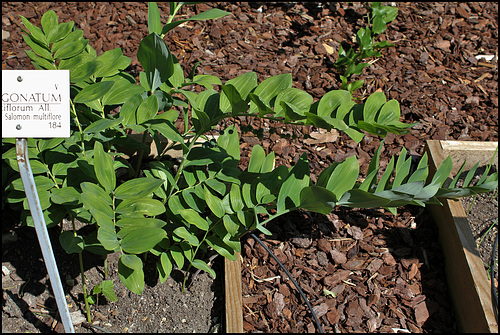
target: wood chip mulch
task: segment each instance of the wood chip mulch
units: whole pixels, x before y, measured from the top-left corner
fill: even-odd
[[[443,257],[437,237],[437,230],[427,212],[408,205],[398,210],[397,217],[384,210],[363,210],[339,208],[327,216],[296,212],[268,224],[273,236],[260,236],[297,280],[313,307],[324,332],[456,332],[453,310],[447,288]],[[404,146],[413,156],[421,156],[426,139],[452,140],[498,141],[498,4],[494,2],[440,3],[433,2],[417,3],[397,2],[398,16],[380,37],[394,43],[396,47],[381,50],[384,55],[352,80],[365,80],[364,86],[354,94],[361,101],[377,90],[384,92],[388,99],[397,99],[401,106],[401,122],[421,122],[405,136],[388,135],[381,158],[382,166]],[[250,3],[210,3],[184,7],[178,18],[185,18],[214,7],[229,11],[234,15],[213,21],[188,22],[169,33],[165,40],[188,73],[197,60],[202,61],[196,73],[217,75],[223,82],[249,71],[256,71],[260,80],[282,73],[292,73],[295,87],[308,91],[315,99],[340,86],[339,71],[333,66],[341,43],[350,43],[357,30],[365,26],[366,9],[359,3],[305,3],[254,2]],[[147,3],[79,3],[10,3],[2,2],[2,30],[10,35],[2,41],[2,69],[33,69],[23,49],[27,49],[21,37],[20,13],[39,26],[41,15],[48,9],[55,10],[61,21],[73,20],[99,54],[119,46],[133,61],[128,71],[137,77],[141,69],[136,57],[139,42],[147,33]],[[249,236],[242,240],[244,332],[318,332],[310,312],[291,281],[262,247]],[[285,126],[274,122],[241,118],[234,120],[242,134],[242,168],[246,167],[252,146],[259,144],[278,155],[276,163],[292,166],[303,152],[307,152],[313,182],[324,168],[354,154],[360,159],[362,175],[381,140],[368,135],[359,145],[343,134],[321,132],[315,129]],[[159,3],[160,11],[168,13],[168,3]]]

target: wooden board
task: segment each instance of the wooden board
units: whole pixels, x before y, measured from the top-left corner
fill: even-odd
[[[225,306],[226,328],[226,333],[243,333],[243,318],[242,295],[241,269],[240,260],[240,254],[237,253],[237,261],[232,261],[226,258],[225,261]]]
[[[497,333],[498,327],[493,310],[490,285],[488,278],[474,240],[465,211],[460,201],[440,199],[444,206],[436,205],[429,205],[428,208],[439,230],[439,236],[444,255],[448,286],[454,306],[458,328],[459,332],[482,333],[486,332]],[[430,178],[448,154],[452,157],[454,169],[451,174],[450,178],[459,170],[464,158],[472,166],[479,160],[483,166],[489,164],[498,144],[489,142],[441,141],[429,140],[426,146],[426,150],[429,156]],[[498,168],[498,158],[495,164]]]

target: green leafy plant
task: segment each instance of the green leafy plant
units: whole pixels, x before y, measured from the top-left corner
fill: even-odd
[[[345,50],[341,44],[338,54],[338,58],[335,63],[335,67],[343,69],[344,73],[340,78],[342,83],[341,88],[347,90],[351,93],[363,85],[363,80],[358,80],[349,84],[350,77],[354,74],[358,75],[362,73],[363,69],[371,64],[370,62],[366,63],[362,62],[367,58],[376,57],[383,57],[378,49],[395,46],[387,41],[382,41],[375,43],[374,39],[376,35],[383,33],[386,29],[386,24],[390,23],[396,18],[398,11],[397,7],[386,6],[382,6],[380,2],[366,2],[366,8],[368,9],[367,20],[368,25],[364,28],[359,29],[356,35],[357,47]]]
[[[370,163],[366,178],[359,183],[359,162],[354,156],[333,164],[321,172],[315,185],[311,180],[307,157],[304,153],[293,167],[275,166],[275,154],[258,145],[253,147],[246,170],[239,169],[240,151],[238,130],[233,124],[220,130],[217,139],[208,137],[227,119],[243,116],[275,120],[294,125],[309,125],[330,130],[335,127],[359,143],[367,133],[383,137],[390,133],[405,134],[413,124],[400,123],[400,108],[397,100],[388,100],[381,91],[370,95],[363,104],[355,103],[347,90],[330,91],[316,102],[307,92],[292,87],[291,74],[279,74],[258,82],[256,73],[248,72],[224,83],[216,76],[195,75],[196,64],[186,78],[181,66],[164,41],[163,36],[182,21],[173,20],[182,3],[171,3],[169,20],[162,29],[159,10],[155,3],[150,3],[148,13],[149,34],[140,42],[137,57],[144,70],[139,75],[139,83],[125,71],[131,60],[118,48],[97,54],[73,23],[59,23],[55,12],[49,11],[42,16],[42,30],[22,17],[26,30],[23,37],[32,50],[26,52],[37,69],[69,69],[71,86],[71,137],[55,139],[27,139],[30,161],[47,226],[57,226],[65,218],[96,227],[84,237],[75,230],[61,232],[60,242],[67,253],[78,253],[81,266],[83,250],[103,256],[119,252],[118,271],[121,282],[132,292],[141,295],[145,283],[144,261],[148,254],[155,259],[160,282],[164,283],[175,266],[188,271],[194,268],[216,275],[206,262],[209,255],[216,253],[233,260],[241,250],[240,237],[256,229],[267,234],[266,223],[294,210],[306,210],[328,215],[336,206],[363,208],[386,207],[395,213],[395,208],[409,204],[421,206],[430,203],[439,203],[438,197],[452,198],[488,191],[498,186],[497,173],[485,176],[475,185],[442,187],[451,170],[451,159],[446,159],[428,184],[427,155],[423,156],[415,171],[410,174],[411,162],[404,147],[397,159],[393,157],[384,172],[379,164],[383,141]],[[18,172],[13,139],[3,139],[3,172],[7,203],[22,210],[22,220],[29,225],[33,225]],[[84,291],[88,319],[90,306],[102,292],[109,300],[115,299],[109,281],[102,281],[89,297]],[[199,14],[190,19],[212,19],[228,14],[217,9]],[[158,153],[153,159],[143,160],[149,154],[151,141],[155,143]],[[180,163],[167,157],[173,150],[182,151]],[[205,89],[197,94],[188,88],[194,84]],[[178,120],[184,125],[180,129],[174,124]],[[139,141],[133,134],[140,134]]]

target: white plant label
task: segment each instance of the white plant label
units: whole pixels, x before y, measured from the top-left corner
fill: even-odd
[[[70,75],[69,70],[2,70],[2,138],[65,138],[70,137]]]

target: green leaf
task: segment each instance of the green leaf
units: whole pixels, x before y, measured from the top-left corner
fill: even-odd
[[[410,177],[408,180],[408,183],[418,181],[425,181],[427,180],[428,172],[428,162],[427,153],[424,153],[420,160],[416,170],[415,171]]]
[[[70,82],[73,83],[78,83],[87,79],[96,72],[98,67],[98,63],[95,61],[90,61],[79,65],[79,66],[74,69],[70,69]]]
[[[204,190],[205,200],[212,213],[219,218],[220,218],[225,215],[225,211],[222,205],[221,199],[220,199],[212,194],[208,187],[205,187]]]
[[[291,107],[292,111],[300,116],[304,116],[305,112],[308,112],[313,102],[313,97],[305,91],[293,87],[282,90],[276,97],[274,105],[274,109],[276,117],[285,117],[285,110],[282,105],[282,102],[286,102],[286,105]]]
[[[71,32],[74,26],[74,21],[69,21],[71,22],[67,22],[59,24],[49,35],[48,33],[48,44],[57,42],[62,39],[63,39],[68,36]],[[55,51],[54,49],[53,52]]]
[[[97,286],[100,286],[101,291],[107,299],[109,301],[117,301],[118,299],[114,291],[113,286],[113,281],[111,280],[104,280]]]
[[[170,76],[174,73],[173,59],[167,46],[160,36],[155,33],[151,33],[142,40],[138,48],[137,57],[144,69],[147,81],[151,92],[153,92],[163,83],[167,81]]]
[[[64,250],[69,254],[82,252],[84,248],[84,242],[82,237],[78,235],[76,237],[73,231],[63,231],[59,236],[59,240]]]
[[[327,183],[326,188],[334,194],[336,199],[340,199],[345,192],[353,188],[356,182],[359,172],[359,164],[355,156],[350,156],[341,163],[336,166],[331,175]]]
[[[271,172],[274,168],[275,162],[275,154],[272,150],[265,158],[263,164],[262,164],[260,172],[263,173]]]
[[[465,167],[466,163],[465,159],[461,166],[457,173],[456,173],[455,177],[451,183],[448,188],[451,189],[455,188],[456,185]]]
[[[173,233],[193,246],[199,246],[200,242],[196,236],[190,232],[184,227],[180,226],[173,231]]]
[[[304,188],[300,193],[300,208],[322,214],[326,215],[330,213],[335,206],[337,201],[334,193],[323,187],[314,185]]]
[[[357,208],[373,208],[386,206],[390,201],[390,200],[368,192],[361,190],[357,189],[353,189],[344,193],[341,199],[337,203],[337,205],[350,207]]]
[[[291,74],[285,73],[268,78],[261,82],[254,91],[253,94],[259,97],[266,107],[271,107],[271,101],[282,91],[288,88],[292,87],[292,78]],[[250,113],[257,113],[257,106],[253,101],[250,105]]]
[[[357,42],[361,49],[362,50],[368,50],[372,49],[372,41],[371,30],[367,27],[366,29],[362,28],[357,32],[356,37]],[[363,56],[362,59],[364,58]]]
[[[258,112],[260,117],[261,116],[270,114],[274,114],[274,111],[271,109],[269,105],[265,103],[263,99],[262,99],[257,95],[251,92],[249,95],[251,102],[251,106],[253,105],[255,108],[249,112]]]
[[[375,190],[375,193],[385,190],[386,185],[389,180],[391,176],[391,174],[394,169],[394,155],[389,162],[389,163],[385,169],[384,173],[380,179]]]
[[[45,210],[51,207],[50,196],[50,192],[45,190],[38,190],[37,188],[37,194],[40,201],[40,205],[42,210]],[[28,203],[27,199],[26,197],[23,201],[23,208],[27,210],[31,208],[29,206]]]
[[[116,222],[116,226],[126,229],[131,230],[141,228],[139,229],[160,228],[166,225],[166,222],[162,220],[153,218],[122,218]]]
[[[235,251],[225,243],[219,237],[215,235],[210,235],[212,236],[207,237],[206,241],[209,246],[221,255],[229,259],[229,260],[236,261],[237,257]]]
[[[178,60],[174,55],[172,55],[173,61],[174,73],[169,78],[167,83],[174,88],[178,88],[182,86],[185,83],[184,72],[181,65]],[[160,84],[160,89],[162,89],[163,90],[166,85],[166,83],[161,85]]]
[[[159,131],[164,137],[174,142],[176,142],[181,143],[183,147],[184,145],[184,140],[183,138],[175,127],[172,123],[166,120],[162,120],[162,122],[160,123],[152,123],[150,127],[151,129]]]
[[[124,117],[123,124],[126,125],[134,125],[138,124],[137,122],[136,113],[137,109],[141,104],[143,101],[143,99],[141,95],[137,93],[131,96],[130,97],[122,106],[120,110],[119,115]]]
[[[377,123],[384,125],[394,123],[392,122],[399,121],[400,115],[400,106],[398,101],[394,99],[392,99],[384,104],[380,110],[380,111],[376,119]]]
[[[49,49],[42,46],[38,44],[34,41],[27,35],[22,35],[22,37],[28,46],[38,55],[44,58],[50,62],[54,62],[54,60],[51,53]]]
[[[85,236],[84,240],[85,250],[94,254],[101,255],[106,255],[113,252],[113,251],[106,250],[103,245],[97,238],[97,233],[99,233],[95,230]]]
[[[37,27],[30,23],[24,16],[20,15],[23,25],[28,29],[32,36],[35,41],[43,46],[47,47],[48,49],[49,45],[47,39],[45,35],[40,28]]]
[[[161,23],[160,12],[156,3],[157,2],[148,2],[148,28],[149,34],[154,33],[155,33],[159,35],[161,34],[162,27],[161,29]]]
[[[103,150],[103,146],[100,142],[96,141],[94,145],[94,169],[98,180],[101,186],[105,189],[107,193],[111,193],[115,189],[116,185],[116,177],[113,165],[113,160],[111,156]]]
[[[109,91],[103,96],[102,101],[103,105],[119,105],[125,103],[130,97],[144,92],[144,87],[131,83],[127,81],[123,80],[124,81],[117,81]]]
[[[141,296],[145,284],[144,279],[144,274],[143,269],[138,270],[134,270],[128,267],[123,264],[120,257],[118,264],[118,269],[119,277],[123,284],[131,291]]]
[[[170,275],[173,268],[172,260],[171,260],[169,256],[166,252],[162,252],[160,256],[160,258],[157,263],[157,267],[159,274],[160,283],[164,283]]]
[[[263,163],[266,156],[264,149],[259,145],[255,145],[252,149],[252,151],[250,159],[247,170],[249,172],[254,172],[258,173],[261,172],[261,168]]]
[[[75,96],[74,101],[76,103],[81,103],[90,102],[99,99],[105,95],[111,88],[115,82],[107,81],[95,83],[84,88]]]
[[[241,193],[240,188],[239,186],[235,184],[231,184],[230,196],[230,200],[232,208],[235,212],[237,212],[243,209],[244,207],[243,201],[241,197]]]
[[[479,162],[477,162],[469,171],[466,176],[463,183],[463,187],[469,187],[470,183],[472,180],[478,167],[479,167]]]
[[[225,215],[223,218],[223,222],[224,226],[229,234],[232,236],[233,236],[237,235],[239,227],[238,221],[236,219],[236,215]]]
[[[112,201],[111,198],[108,193],[105,192],[103,188],[96,184],[90,183],[92,182],[83,182],[80,186],[82,190],[82,195],[85,193],[89,195],[93,195],[100,199],[99,201],[104,204],[110,206],[112,205]]]
[[[64,205],[76,204],[81,200],[81,196],[79,192],[73,187],[65,187],[61,188],[55,188],[51,189],[51,201],[57,204],[66,204]]]
[[[118,241],[116,232],[113,226],[112,222],[109,224],[100,226],[97,233],[97,238],[104,248],[109,251],[113,251],[113,252],[118,250],[120,246]]]
[[[120,257],[122,264],[131,269],[136,270],[140,270],[143,268],[143,264],[141,259],[136,255],[124,254],[123,253]]]
[[[219,77],[212,75],[197,75],[193,78],[192,82],[203,86],[207,89],[213,89],[213,85],[222,85],[222,83]]]
[[[233,124],[225,129],[221,135],[217,138],[217,142],[218,146],[226,151],[235,161],[240,162],[240,153],[239,138],[238,133]]]
[[[137,109],[137,124],[141,124],[149,120],[154,118],[158,111],[158,99],[155,95],[151,95],[145,100],[141,103]]]
[[[58,20],[57,15],[53,10],[49,10],[43,14],[41,21],[41,24],[44,32],[46,36],[50,36],[50,35],[54,29],[56,29],[58,25]]]
[[[321,117],[331,117],[333,112],[341,105],[346,102],[351,101],[351,95],[348,91],[344,90],[333,90],[335,91],[330,91],[325,94],[320,100],[317,111],[317,115]]]
[[[35,66],[37,65],[42,68],[50,70],[55,70],[57,69],[55,65],[51,62],[50,62],[43,58],[38,56],[34,53],[34,52],[27,50],[25,51],[29,58],[31,59]],[[41,68],[36,68],[39,69]]]
[[[407,149],[403,148],[397,161],[395,169],[395,176],[392,185],[394,186],[392,187],[397,187],[401,185],[407,177],[409,173],[411,166],[411,156],[406,159],[405,158],[406,154],[406,150]]]
[[[384,93],[382,92],[375,92],[368,97],[364,104],[363,115],[363,119],[365,122],[369,122],[374,121],[377,114],[380,109],[386,102],[386,98]]]
[[[178,20],[167,24],[162,28],[161,35],[164,35],[169,31],[179,25],[187,21],[194,20],[204,20],[215,19],[223,17],[230,14],[230,13],[224,11],[219,9],[213,8],[196,15],[190,18],[182,20]]]
[[[194,259],[191,263],[195,268],[202,270],[210,274],[214,280],[216,278],[216,274],[215,271],[208,266],[207,263],[202,260],[198,259]]]
[[[102,188],[94,184],[87,182],[82,183],[82,188],[83,192],[81,196],[84,205],[87,210],[89,210],[96,220],[99,225],[108,225],[114,218],[114,212],[110,206],[107,202],[111,203],[110,197],[105,192]]]
[[[99,64],[98,70],[95,74],[96,77],[109,77],[114,75],[125,69],[129,66],[131,62],[130,58],[123,55],[121,48],[117,48],[106,51],[95,59]]]
[[[197,212],[192,209],[188,208],[190,209],[185,209],[179,210],[179,214],[190,224],[194,225],[198,228],[204,231],[206,231],[209,229],[209,225],[207,221],[200,216]]]
[[[53,43],[52,48],[51,46],[52,54],[56,52],[61,48],[71,43],[83,40],[83,31],[81,30],[75,30],[70,33],[63,39],[57,42]],[[60,59],[60,64],[68,62],[73,63],[72,59],[75,58],[79,58],[84,55],[88,55],[91,56],[90,54],[86,53],[81,53],[73,57],[66,59]],[[93,59],[96,57],[90,57]]]
[[[136,229],[132,230],[126,235],[125,235],[121,241],[121,247],[123,251],[129,253],[134,254],[138,254],[146,252],[150,250],[164,238],[167,237],[166,231],[161,228],[148,227],[148,229]]]
[[[84,40],[80,40],[69,43],[64,45],[57,50],[54,55],[54,59],[65,59],[73,57],[77,55],[82,52],[87,46],[89,40],[85,39]]]
[[[249,72],[229,80],[223,85],[220,101],[220,108],[223,113],[227,113],[231,112],[233,114],[242,112],[248,109],[248,95],[253,89],[257,87],[257,74],[254,72]],[[236,94],[232,91],[235,90]]]
[[[41,162],[38,160],[34,159],[30,159],[30,166],[33,174],[39,174],[44,173],[49,171],[46,165]],[[52,180],[52,185],[54,185],[54,183]]]
[[[119,117],[121,118],[113,119],[102,119],[92,122],[89,126],[84,129],[83,133],[86,134],[91,134],[100,132],[107,129],[112,128],[119,124],[123,121],[123,117]]]
[[[115,193],[115,197],[118,199],[137,199],[142,198],[150,194],[164,182],[162,179],[146,178],[135,178],[127,181],[116,188]]]
[[[172,246],[170,250],[170,253],[176,264],[179,269],[182,269],[184,265],[184,259],[185,261],[184,254],[179,246]]]
[[[161,201],[155,199],[145,198],[138,199],[127,199],[122,201],[116,208],[116,212],[122,215],[127,216],[143,216],[141,215],[155,216],[159,215],[165,212],[165,207]]]
[[[279,191],[277,202],[277,212],[280,212],[284,210],[299,206],[301,201],[300,198],[300,194],[303,188],[308,187],[310,182],[309,171],[309,166],[306,154],[304,153],[294,167],[292,168],[288,177],[283,183]],[[291,200],[292,203],[289,203],[288,200]]]

